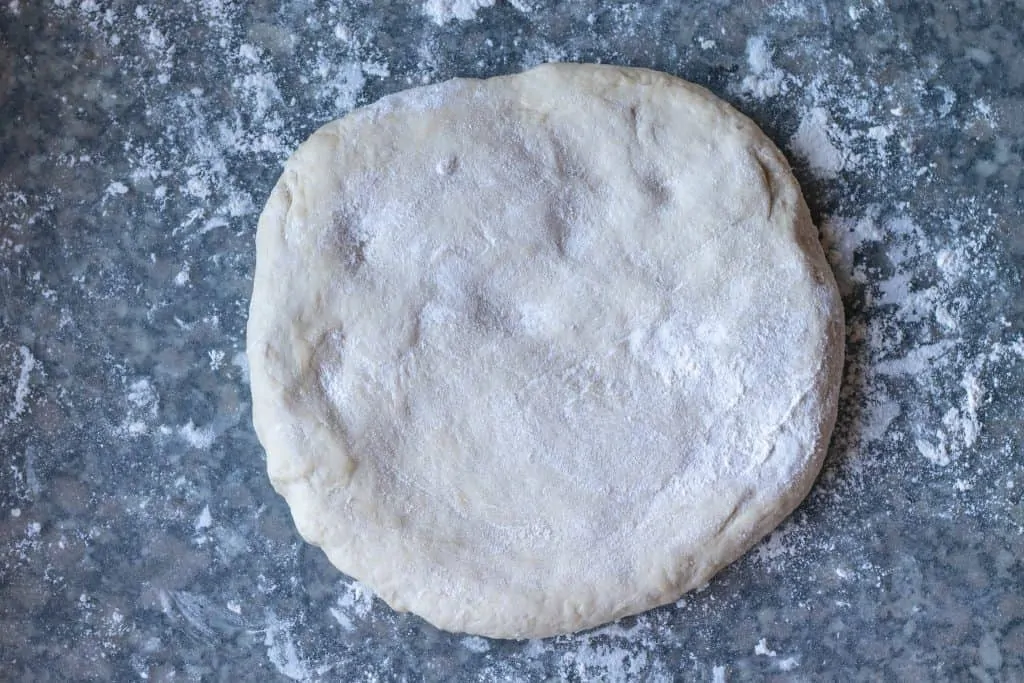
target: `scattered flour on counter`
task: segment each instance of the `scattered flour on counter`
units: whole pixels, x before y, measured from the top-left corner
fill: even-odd
[[[690,675],[681,674],[686,662],[667,663],[649,655],[664,636],[663,627],[655,626],[647,616],[640,616],[628,626],[612,624],[587,632],[550,639],[524,641],[521,649],[507,657],[505,649],[495,649],[500,642],[477,637],[462,637],[459,644],[478,657],[476,661],[483,664],[474,680],[492,683],[524,679],[524,670],[534,672],[525,679],[544,678],[555,680],[606,681],[616,683],[634,681],[670,682],[682,676],[687,680],[706,677],[708,667],[691,654],[689,658]]]
[[[123,195],[127,193],[129,189],[128,186],[123,183],[118,181],[114,181],[106,188],[105,193],[106,196],[111,197]]]
[[[828,113],[824,108],[815,107],[804,115],[796,132],[790,141],[790,147],[801,158],[805,160],[813,172],[824,178],[833,178],[847,166],[848,153],[844,153],[836,144],[841,142],[841,133],[831,125]]]
[[[373,602],[373,593],[364,585],[354,580],[341,584],[341,592],[336,601],[336,605],[328,610],[330,614],[343,630],[351,632],[356,630],[356,622],[364,619],[371,613]]]
[[[649,662],[647,654],[632,641],[619,644],[603,642],[595,642],[590,638],[562,655],[559,674],[563,677],[571,677],[577,680],[599,680],[614,683],[625,683],[641,679],[646,674],[649,678],[653,672],[648,671]]]
[[[1024,343],[1019,337],[982,339],[964,334],[980,325],[971,318],[973,298],[999,296],[1000,249],[992,249],[996,217],[978,210],[970,197],[910,205],[879,198],[858,205],[843,198],[845,188],[891,186],[894,197],[916,196],[930,184],[935,165],[913,160],[918,129],[948,128],[952,135],[990,136],[998,120],[985,100],[959,106],[954,90],[917,80],[883,85],[849,66],[835,69],[827,79],[820,75],[791,76],[766,36],[753,36],[747,40],[747,67],[736,93],[766,103],[785,89],[797,126],[781,145],[800,173],[807,173],[839,199],[818,220],[821,237],[848,309],[848,353],[839,423],[833,436],[831,463],[810,495],[840,502],[871,485],[870,471],[893,458],[915,459],[936,485],[949,487],[949,506],[964,514],[981,514],[982,506],[961,507],[956,493],[971,490],[995,462],[978,459],[978,447],[985,437],[985,406],[1003,375],[1019,362],[1008,349]],[[804,556],[825,550],[830,543],[791,518],[755,548],[755,562],[778,571]],[[865,571],[859,578],[869,582],[885,570]],[[798,14],[804,10],[788,5],[772,11]],[[858,6],[855,21],[874,9]],[[932,110],[924,102],[940,101]],[[982,176],[990,169],[974,168]]]
[[[437,25],[442,26],[451,21],[469,21],[477,19],[477,11],[494,6],[496,0],[424,0],[421,11]],[[524,14],[531,12],[534,8],[529,0],[509,0],[508,4],[518,11]]]
[[[178,428],[178,433],[182,439],[192,447],[201,450],[209,448],[215,440],[216,435],[212,426],[198,428],[191,419],[187,424],[183,425]]]
[[[11,526],[11,541],[6,545],[4,554],[0,556],[0,570],[9,571],[12,567],[27,563],[43,549],[45,543],[41,537],[42,526],[39,522],[31,521],[26,523],[22,526],[18,523]],[[21,519],[22,514],[19,509],[19,514],[11,516]],[[23,529],[20,533],[16,529]]]
[[[293,633],[293,626],[291,622],[277,617],[274,612],[268,613],[264,642],[267,649],[267,657],[278,673],[291,680],[298,681],[309,681],[313,679],[310,669],[301,656],[301,651],[297,645]]]
[[[940,432],[937,440],[933,443],[922,437],[915,440],[915,445],[920,454],[933,464],[940,466],[946,466],[951,462],[944,437]]]
[[[211,527],[213,522],[211,513],[208,504],[202,510],[195,524],[195,530],[200,531]]]
[[[810,14],[816,11],[815,6],[808,3],[804,0],[775,0],[766,6],[767,11],[774,16],[789,21],[795,22],[799,20],[807,20]]]
[[[317,61],[313,72],[324,85],[322,91],[329,100],[334,110],[338,112],[347,112],[355,107],[359,95],[367,83],[367,73],[363,66],[354,62],[348,62],[336,63],[329,55],[321,54]]]
[[[248,357],[244,351],[240,351],[235,353],[231,360],[231,364],[239,370],[244,383],[248,384],[249,380],[249,372]]]
[[[279,107],[283,100],[275,78],[271,73],[261,70],[257,70],[243,75],[232,83],[232,87],[241,93],[244,99],[253,108],[250,113],[257,119],[261,120],[266,118],[273,108]],[[268,122],[275,128],[281,125],[278,121],[272,120]],[[243,62],[250,62],[251,60],[243,58]]]
[[[149,422],[158,416],[159,402],[159,397],[148,378],[140,378],[131,381],[128,385],[125,396],[126,409],[123,419],[120,424],[114,427],[114,432],[119,435],[135,438],[151,433]]]
[[[20,468],[15,462],[9,462],[6,468],[6,475],[11,486],[11,492],[15,500],[27,502],[37,500],[43,491],[43,487],[36,471],[36,454],[35,449],[26,449]],[[20,517],[23,511],[19,510],[19,514],[14,516]]]
[[[770,649],[767,645],[767,638],[761,638],[756,645],[754,649],[755,655],[767,656],[772,658],[777,657],[777,652]]]
[[[463,638],[462,638],[460,642],[462,646],[474,653],[481,654],[489,651],[491,646],[489,640],[485,638],[477,636],[468,636]]]
[[[126,398],[130,406],[146,413],[151,417],[156,417],[159,401],[158,396],[149,379],[145,378],[141,378],[133,381],[129,386]]]
[[[747,54],[749,73],[743,80],[741,84],[742,91],[751,95],[758,99],[764,99],[786,93],[789,89],[787,81],[788,75],[773,65],[772,60],[772,53],[764,36],[755,36],[748,39],[746,48]],[[701,38],[701,45],[704,50],[705,41]],[[710,41],[710,47],[714,47],[714,41]]]
[[[210,349],[207,353],[209,360],[209,366],[211,371],[216,371],[220,369],[223,363],[226,354],[223,350],[217,349]]]
[[[925,231],[905,215],[880,220],[878,207],[869,207],[866,215],[856,219],[833,218],[823,225],[835,267],[846,283],[868,288],[867,307],[876,313],[865,320],[854,318],[851,336],[867,344],[858,371],[867,408],[860,433],[862,445],[880,439],[910,440],[923,458],[938,466],[947,466],[976,444],[982,428],[979,412],[986,394],[984,373],[994,355],[999,359],[1005,344],[993,342],[988,351],[972,356],[967,340],[960,335],[960,316],[968,312],[965,294],[976,281],[994,267],[982,246],[988,231],[983,219],[962,237],[951,239]],[[849,255],[835,254],[835,247],[850,248],[850,235],[860,235],[861,242],[853,241],[854,250],[885,245],[889,271],[885,277],[870,277],[866,271],[846,270],[852,261]],[[910,381],[918,386],[918,395],[928,399],[904,407],[889,397],[896,392],[895,386]],[[936,268],[936,255],[942,263],[962,261],[973,264],[971,268]],[[901,430],[893,424],[910,409],[910,424]]]
[[[779,660],[777,663],[778,668],[782,671],[786,672],[791,671],[799,666],[799,659],[796,657],[789,657]]]
[[[191,631],[204,638],[210,638],[216,634],[210,623],[211,616],[215,615],[219,610],[210,599],[201,594],[180,590],[169,590],[159,589],[157,595],[161,609],[166,616],[175,621],[179,615]]]
[[[242,43],[238,49],[238,55],[242,60],[257,63],[260,61],[260,53],[259,49],[252,45],[247,43]]]
[[[754,549],[754,556],[758,562],[772,571],[780,571],[786,568],[786,559],[797,554],[797,543],[803,541],[801,525],[797,518],[791,517],[774,530],[759,544]]]
[[[838,469],[827,473],[810,494],[839,502],[871,485],[870,471],[892,458],[918,458],[950,492],[949,505],[963,514],[982,514],[979,507],[959,508],[956,492],[966,491],[985,478],[986,463],[975,450],[985,433],[984,413],[986,401],[1004,373],[1022,358],[1013,350],[1024,346],[1021,339],[993,341],[964,336],[961,330],[975,327],[977,322],[966,325],[963,319],[971,313],[970,294],[995,271],[999,251],[988,248],[991,232],[990,216],[979,215],[969,205],[949,206],[927,220],[934,223],[926,230],[908,215],[880,205],[866,205],[859,216],[828,215],[820,224],[823,243],[846,301],[860,301],[847,321],[848,355],[842,401],[847,406],[834,433],[832,451],[838,455]],[[779,527],[755,548],[755,559],[771,571],[780,571],[812,550],[827,551],[830,541],[806,529],[799,514]],[[874,570],[859,574],[863,581],[880,574]],[[951,231],[938,229],[944,223]]]
[[[475,19],[477,11],[494,5],[495,0],[424,0],[422,7],[423,12],[436,24],[441,25],[453,20],[468,21]]]

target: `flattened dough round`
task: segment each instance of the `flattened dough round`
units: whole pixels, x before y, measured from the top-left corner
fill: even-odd
[[[843,354],[843,315],[837,289],[796,182],[783,156],[751,121],[701,88],[656,71],[560,63],[489,81],[459,79],[391,96],[322,127],[292,155],[259,220],[255,281],[247,337],[255,422],[274,487],[287,499],[301,535],[397,610],[410,610],[443,629],[507,638],[541,637],[591,627],[675,600],[747,550],[799,504],[819,470],[834,421]]]

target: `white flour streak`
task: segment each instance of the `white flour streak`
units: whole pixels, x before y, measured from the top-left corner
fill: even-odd
[[[212,524],[212,516],[208,505],[206,505],[201,512],[195,524],[195,528],[197,531],[209,528]]]
[[[918,450],[927,460],[936,465],[941,466],[949,465],[950,459],[942,432],[937,435],[937,441],[933,443],[923,438],[917,439],[914,444]]]
[[[21,416],[26,409],[26,401],[29,394],[29,381],[31,373],[36,366],[36,361],[30,350],[25,346],[20,346],[18,350],[21,357],[21,365],[17,382],[15,386],[13,403],[7,415],[5,423],[15,420]]]

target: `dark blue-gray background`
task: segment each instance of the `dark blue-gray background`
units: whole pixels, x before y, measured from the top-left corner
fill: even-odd
[[[1022,143],[1024,139],[1024,7],[1020,3],[738,2],[496,2],[305,2],[5,0],[0,5],[0,678],[7,680],[952,680],[1011,681],[1024,679],[1024,525],[1021,400],[1024,371]],[[502,642],[442,633],[410,615],[395,614],[302,542],[264,474],[264,457],[251,428],[244,345],[256,218],[287,154],[320,124],[387,93],[456,76],[493,76],[552,60],[597,61],[661,69],[706,86],[756,120],[791,158],[842,286],[848,319],[848,358],[838,428],[824,472],[810,497],[777,532],[701,590],[678,603],[597,631],[544,641]]]

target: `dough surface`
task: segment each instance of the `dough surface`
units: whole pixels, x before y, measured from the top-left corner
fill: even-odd
[[[254,289],[247,334],[255,424],[273,485],[286,498],[302,537],[322,548],[336,567],[366,584],[395,609],[412,611],[443,629],[506,638],[542,637],[595,626],[675,600],[748,550],[804,498],[820,468],[834,421],[843,355],[843,314],[837,290],[797,184],[783,156],[751,121],[698,86],[649,70],[557,63],[512,76],[482,80],[459,79],[394,95],[322,127],[292,155],[259,220]]]

